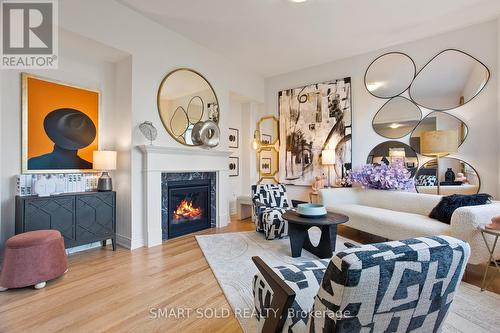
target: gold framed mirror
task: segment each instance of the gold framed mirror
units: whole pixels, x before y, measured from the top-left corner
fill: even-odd
[[[169,134],[178,142],[184,145],[191,146],[200,146],[201,144],[191,138],[195,125],[211,120],[218,125],[219,119],[219,104],[218,99],[212,86],[208,80],[201,74],[189,68],[180,68],[169,73],[165,76],[160,85],[157,96],[157,104],[158,110],[162,123]]]
[[[257,127],[258,137],[257,137],[260,146],[273,146],[277,144],[279,140],[279,120],[274,116],[266,116],[261,118],[257,123]]]

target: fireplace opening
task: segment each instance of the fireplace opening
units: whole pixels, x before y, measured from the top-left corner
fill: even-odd
[[[168,183],[168,198],[169,202],[168,223],[168,238],[176,237],[211,227],[210,190],[210,179],[205,180],[173,181]]]

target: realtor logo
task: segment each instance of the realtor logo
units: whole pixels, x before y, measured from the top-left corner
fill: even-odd
[[[58,31],[57,30],[57,0],[3,0],[1,4],[2,31],[1,35],[2,54],[1,69],[53,69],[57,68]]]

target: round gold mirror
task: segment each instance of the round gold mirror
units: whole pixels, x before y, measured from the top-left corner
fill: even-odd
[[[157,99],[159,115],[166,130],[176,141],[185,145],[194,146],[200,146],[199,141],[193,140],[193,129],[195,125],[203,123],[210,120],[218,124],[219,120],[219,105],[217,97],[211,85],[202,75],[195,71],[190,69],[182,68],[173,71],[166,75],[160,85],[158,92]],[[215,131],[212,136],[216,135]]]

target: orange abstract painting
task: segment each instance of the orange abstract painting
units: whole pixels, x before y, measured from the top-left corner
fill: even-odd
[[[23,73],[23,172],[70,172],[92,170],[92,152],[98,148],[99,103],[100,95],[98,91],[78,87],[44,79]]]

